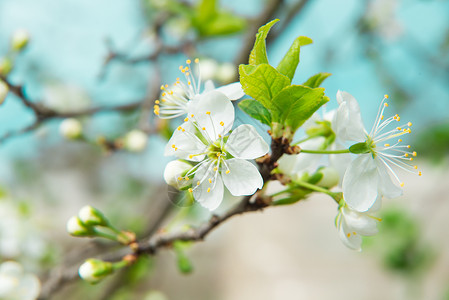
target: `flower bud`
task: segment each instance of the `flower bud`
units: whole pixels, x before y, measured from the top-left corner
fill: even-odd
[[[20,51],[24,49],[27,45],[30,37],[28,31],[27,31],[23,29],[17,29],[13,34],[11,42],[11,47],[13,51]]]
[[[78,214],[79,220],[84,224],[88,226],[95,226],[97,225],[101,226],[105,226],[109,223],[105,216],[98,210],[93,207],[89,205],[87,205],[80,209],[80,210]]]
[[[6,57],[2,57],[4,58],[0,58],[0,74],[4,76],[8,75],[12,69],[13,67],[12,60]]]
[[[9,91],[9,87],[4,82],[0,80],[0,105],[3,104],[4,100],[5,100],[7,95]]]
[[[87,227],[78,217],[74,216],[68,220],[66,227],[67,232],[71,235],[74,236],[92,236],[93,232],[91,228]]]
[[[175,160],[168,163],[165,168],[164,173],[164,178],[167,184],[172,186],[178,189],[180,189],[185,186],[188,185],[188,180],[184,180],[186,179],[183,176],[186,172],[192,168],[192,166],[188,163],[179,160]]]
[[[96,259],[88,259],[81,265],[78,272],[80,277],[84,280],[92,284],[98,283],[103,279],[114,272],[112,263]]]
[[[125,136],[124,141],[124,145],[127,150],[134,152],[139,152],[143,151],[146,147],[148,140],[148,136],[143,132],[139,130],[132,130]]]
[[[216,77],[220,82],[225,83],[229,83],[235,81],[235,79],[237,75],[237,68],[234,64],[230,63],[224,63],[218,68]]]
[[[340,178],[338,171],[334,168],[330,167],[325,167],[319,170],[319,171],[323,176],[321,179],[317,184],[318,186],[326,188],[331,188],[337,185],[338,185]]]
[[[68,139],[76,139],[80,137],[82,133],[82,127],[81,122],[76,119],[72,118],[68,118],[64,120],[63,120],[60,125],[60,132],[62,136]]]

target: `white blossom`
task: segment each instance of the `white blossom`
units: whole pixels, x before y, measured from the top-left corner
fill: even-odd
[[[80,137],[82,133],[82,126],[79,120],[78,120],[74,118],[67,118],[61,122],[59,129],[62,136],[68,139],[76,139]]]
[[[377,227],[377,223],[382,220],[371,214],[378,209],[380,205],[379,201],[379,206],[371,208],[369,212],[360,212],[353,210],[345,204],[339,207],[339,212],[336,218],[336,226],[339,232],[339,236],[343,243],[349,248],[357,251],[361,251],[362,236],[371,236],[377,234],[378,230]]]
[[[29,33],[27,30],[23,29],[18,29],[13,33],[11,41],[11,48],[15,51],[19,51],[23,49],[28,44],[30,37]]]
[[[401,136],[411,132],[411,121],[388,130],[389,125],[401,120],[397,114],[384,120],[384,111],[388,104],[384,101],[388,98],[387,94],[383,99],[372,130],[368,134],[364,129],[357,100],[349,94],[340,91],[338,96],[340,105],[334,121],[339,128],[340,138],[361,142],[350,148],[351,152],[359,154],[357,158],[352,161],[345,173],[342,186],[346,203],[354,210],[361,212],[366,211],[372,207],[379,195],[389,198],[401,196],[403,184],[391,167],[395,166],[422,175],[417,170],[417,165],[410,165],[417,153],[409,151],[410,146],[402,144]]]
[[[226,136],[232,127],[234,120],[234,109],[232,104],[225,95],[217,91],[211,91],[201,95],[195,108],[192,112],[177,129],[168,143],[165,150],[165,155],[174,155],[179,158],[198,163],[189,170],[181,180],[193,180],[192,186],[189,190],[200,204],[211,210],[217,209],[223,199],[224,185],[235,196],[248,195],[252,194],[263,185],[263,180],[257,168],[246,160],[258,158],[268,153],[269,147],[253,126],[245,124],[234,129],[230,135]]]
[[[148,142],[148,136],[143,131],[135,129],[131,131],[127,134],[126,135],[124,139],[124,145],[127,150],[134,152],[139,152],[143,151],[146,147]]]
[[[19,263],[12,261],[7,261],[0,264],[0,299],[15,300],[33,300],[37,298],[40,292],[40,283],[38,279],[35,275],[30,273],[26,273],[23,268]]]
[[[186,61],[187,65],[178,67],[185,77],[185,82],[178,78],[171,88],[169,85],[161,86],[162,91],[160,100],[155,100],[154,113],[161,118],[166,119],[187,115],[190,111],[194,110],[195,103],[198,101],[200,95],[213,90],[218,91],[226,95],[231,100],[236,100],[242,97],[244,93],[239,81],[216,89],[211,81],[206,81],[205,83],[204,92],[202,89],[201,69],[199,59],[195,59],[193,67],[191,59]],[[194,76],[194,72],[200,73],[197,78]]]
[[[178,160],[176,160],[169,162],[166,166],[164,172],[164,179],[168,185],[172,186],[178,189],[182,188],[188,184],[189,182],[183,179],[185,175],[192,167],[192,165],[186,162]]]

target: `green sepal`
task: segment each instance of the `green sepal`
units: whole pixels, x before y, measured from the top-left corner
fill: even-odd
[[[270,126],[271,124],[271,115],[269,111],[259,102],[255,100],[250,99],[246,99],[241,101],[238,105],[242,111],[243,111],[253,118],[260,121],[262,123]]]
[[[309,86],[307,87],[315,88],[320,87],[320,86],[325,79],[332,75],[331,73],[327,73],[324,72],[313,75],[307,81],[302,84],[305,86]]]
[[[192,272],[194,268],[193,269],[193,265],[188,257],[185,255],[184,250],[190,247],[191,243],[187,242],[178,241],[173,244],[173,248],[177,257],[177,265],[180,272],[184,274],[188,274]]]
[[[349,151],[352,153],[357,154],[365,154],[370,152],[371,150],[369,146],[368,146],[366,142],[362,142],[355,144],[349,147]]]
[[[294,76],[295,72],[300,61],[300,47],[310,44],[313,42],[310,38],[304,36],[300,36],[295,39],[290,48],[276,68],[280,73],[288,77],[292,80]]]
[[[268,34],[269,31],[274,24],[279,21],[279,19],[275,19],[260,27],[257,34],[256,35],[256,39],[253,47],[250,53],[249,60],[249,64],[251,65],[268,64],[268,61],[266,49],[266,38]]]

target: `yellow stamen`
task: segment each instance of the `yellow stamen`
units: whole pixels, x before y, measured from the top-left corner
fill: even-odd
[[[208,180],[209,183],[212,183],[212,179],[210,177]]]
[[[159,100],[155,100],[155,104],[159,104],[161,102]]]
[[[207,190],[207,192],[210,192],[211,190],[210,186]]]
[[[186,176],[185,179],[187,182],[190,178]]]
[[[390,95],[386,94],[383,96],[387,99],[390,97],[388,96]]]
[[[404,182],[401,182],[400,185],[402,188],[404,186]]]
[[[419,168],[418,167],[416,164],[414,167],[413,165],[414,169],[415,169]]]
[[[385,147],[389,147],[391,145],[389,144],[384,144]]]
[[[191,114],[192,119],[194,116],[194,114]]]
[[[219,169],[216,167],[215,166],[213,170],[216,171]]]
[[[194,189],[190,188],[187,190],[191,193],[194,191],[192,190]]]
[[[188,122],[186,121],[190,120],[186,117],[184,120],[184,122]]]
[[[402,139],[399,139],[398,142],[402,142]]]
[[[418,175],[421,176],[422,176],[422,172],[419,172]]]
[[[413,151],[412,155],[416,157],[417,156],[417,152],[415,151]]]
[[[384,118],[383,114],[380,119],[383,120]]]
[[[226,172],[224,173],[229,174],[230,172],[230,170],[226,170]]]
[[[210,111],[206,111],[206,114],[209,115],[212,113]]]
[[[175,143],[174,145],[173,143],[172,148],[176,148]]]
[[[197,63],[199,63],[199,58],[195,58],[194,62]]]
[[[384,103],[384,106],[387,107],[390,105],[388,103]]]
[[[186,62],[187,64],[191,64],[191,60],[189,59],[187,59]]]
[[[178,180],[181,181],[182,181],[183,178],[182,177],[178,177]]]
[[[183,129],[182,128],[180,125],[177,129],[178,131]]]
[[[201,185],[200,184],[200,181],[197,181],[197,186]]]
[[[350,233],[347,233],[347,234],[348,239],[351,235]]]
[[[207,128],[203,127],[202,126],[202,130],[205,130]]]
[[[224,126],[224,122],[222,120],[220,123],[221,126]]]
[[[189,159],[193,159],[193,155],[189,155]]]
[[[412,126],[412,122],[408,122],[407,124],[409,127]]]
[[[411,148],[411,146],[409,145],[407,145],[407,148]]]

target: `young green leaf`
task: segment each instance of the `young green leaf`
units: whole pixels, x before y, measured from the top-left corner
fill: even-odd
[[[320,86],[325,79],[332,75],[331,73],[326,73],[322,72],[314,75],[307,80],[307,81],[302,84],[305,86],[307,86],[312,88],[316,88]]]
[[[308,87],[297,85],[293,85],[285,88],[279,93],[275,97],[272,104],[280,108],[277,110],[280,115],[273,115],[273,121],[278,121],[288,127],[294,132],[308,119],[312,116],[312,114],[324,104],[329,101],[328,97],[324,95],[324,88],[317,88],[313,89]]]
[[[269,31],[274,24],[280,20],[276,19],[260,27],[256,36],[255,44],[254,45],[249,57],[249,64],[251,65],[268,64],[268,60],[266,50],[266,38],[268,34]]]
[[[310,44],[313,42],[310,38],[302,36],[297,37],[279,64],[276,69],[282,74],[288,77],[292,80],[294,76],[295,72],[300,61],[300,47]]]
[[[262,123],[270,126],[271,124],[271,115],[269,111],[259,102],[255,100],[250,99],[246,99],[244,100],[243,100],[238,104],[241,110],[243,111],[253,118],[260,121]]]
[[[287,77],[281,74],[273,67],[267,64],[262,64],[256,67],[245,65],[239,65],[240,81],[243,89],[245,93],[261,103],[266,108],[269,110],[282,108],[278,106],[273,106],[272,99],[284,88],[290,84],[290,79]]]

